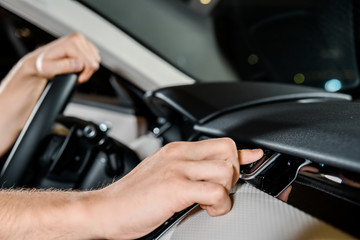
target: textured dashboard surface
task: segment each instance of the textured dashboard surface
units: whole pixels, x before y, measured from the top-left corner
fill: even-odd
[[[238,184],[234,190],[233,198],[234,202],[233,209],[226,215],[219,217],[209,217],[206,212],[198,208],[194,210],[185,218],[169,230],[160,240],[180,240],[195,239],[199,240],[218,239],[246,239],[250,240],[265,239],[269,240],[312,239],[355,239],[350,236],[315,218],[277,199],[270,196],[247,184]]]

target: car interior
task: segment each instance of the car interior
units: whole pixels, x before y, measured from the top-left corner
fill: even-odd
[[[103,64],[88,83],[76,85],[77,74],[57,76],[46,87],[25,127],[11,150],[1,160],[0,184],[5,188],[18,187],[51,188],[86,190],[100,188],[126,175],[148,155],[168,143],[175,141],[197,141],[210,138],[227,137],[233,138],[239,149],[262,148],[266,154],[259,161],[241,167],[239,183],[233,199],[242,198],[240,193],[266,192],[265,201],[273,203],[274,210],[289,205],[326,223],[351,237],[360,238],[357,217],[360,213],[360,123],[359,86],[360,6],[357,1],[309,0],[283,1],[243,0],[211,1],[207,4],[190,0],[175,0],[170,3],[164,0],[150,1],[141,6],[140,2],[110,1],[106,4],[91,0],[75,1],[101,16],[176,69],[193,79],[195,83],[144,89],[128,75],[122,74]],[[21,56],[58,37],[2,6],[0,10],[1,57],[0,66],[1,80]],[[157,229],[141,239],[208,239],[215,234],[223,234],[219,229],[228,221],[238,221],[237,211],[222,222],[206,218],[195,205],[176,214]],[[288,228],[290,235],[283,235],[277,239],[289,239],[297,230],[290,231],[296,223],[300,226],[303,222],[279,216],[278,228],[271,231],[278,232]],[[248,225],[241,219],[242,228],[233,232],[226,230],[226,239],[235,239]],[[243,199],[234,204],[240,208],[255,208],[253,199]],[[286,204],[275,198],[291,185],[292,191]],[[166,26],[156,31],[157,35],[153,36],[146,30],[160,21],[166,22]],[[143,19],[161,11],[168,14],[169,22],[164,21],[165,16],[147,22]],[[171,28],[180,29],[184,40],[178,36],[169,37]],[[345,237],[326,228],[327,237]],[[190,227],[198,226],[200,222],[206,222],[201,226],[202,237]],[[168,36],[178,49],[163,42]],[[198,56],[194,56],[196,44],[188,47],[192,41],[198,44]],[[130,14],[138,7],[143,15]],[[258,226],[251,225],[250,230],[255,233]],[[108,11],[116,7],[121,7],[119,11]],[[184,24],[192,24],[188,30]],[[268,221],[265,215],[261,221]],[[211,34],[212,39],[205,42]],[[269,218],[278,216],[274,213]]]

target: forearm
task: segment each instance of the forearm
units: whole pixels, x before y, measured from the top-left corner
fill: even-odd
[[[0,122],[0,156],[4,154],[13,143],[24,125],[46,84],[46,79],[37,76],[36,72],[34,56],[30,54],[17,63],[8,74],[2,82],[0,88],[0,111],[1,115]]]
[[[78,192],[30,191],[4,191],[0,193],[0,239],[65,239],[69,240],[74,239],[96,239],[97,236],[91,231],[99,231],[91,223],[95,220],[92,214],[92,205],[93,197],[89,197],[96,192]]]

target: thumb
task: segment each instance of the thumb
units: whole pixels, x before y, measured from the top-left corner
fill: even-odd
[[[240,164],[241,165],[248,164],[258,160],[262,157],[264,153],[262,149],[255,149],[251,150],[245,149],[247,150],[238,150],[238,157]]]
[[[76,73],[81,71],[85,67],[84,66],[81,62],[76,59],[72,58],[65,58],[54,60],[47,59],[47,60],[44,59],[39,56],[36,62],[36,67],[39,74],[44,77],[48,79],[50,79],[57,75],[61,74]]]

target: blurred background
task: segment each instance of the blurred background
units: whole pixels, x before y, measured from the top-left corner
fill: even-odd
[[[269,1],[265,0],[173,0],[123,1],[109,0],[105,1],[89,0],[78,1],[96,12],[168,62],[199,82],[222,81],[254,81],[281,82],[319,87],[331,92],[341,91],[355,93],[359,83],[358,74],[359,18],[359,2],[349,0],[340,1],[332,0],[296,0],[292,1],[280,0]],[[0,29],[1,39],[0,73],[2,78],[17,59],[29,51],[53,39],[52,36],[1,8],[0,14],[1,24]]]

